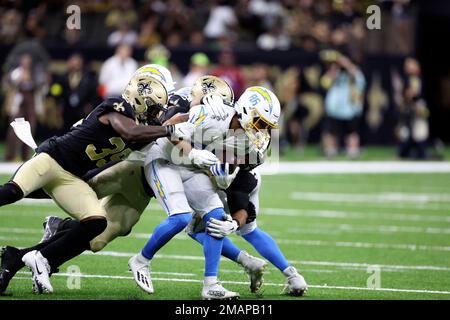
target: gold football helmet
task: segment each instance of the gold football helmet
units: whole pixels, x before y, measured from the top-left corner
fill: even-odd
[[[210,75],[206,75],[198,78],[192,87],[190,94],[193,101],[197,98],[200,98],[207,94],[212,93],[217,94],[221,96],[225,102],[232,104],[234,101],[234,93],[232,89],[228,83],[222,79],[218,77]]]
[[[167,110],[168,94],[164,85],[159,80],[144,74],[137,74],[132,77],[127,86],[122,96],[133,108],[136,114],[136,117],[139,122],[147,122],[150,120],[156,119],[161,111],[165,112]]]

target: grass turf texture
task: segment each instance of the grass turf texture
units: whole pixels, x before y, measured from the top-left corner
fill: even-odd
[[[240,292],[242,299],[450,299],[450,249],[449,245],[450,223],[450,174],[353,174],[349,175],[288,175],[264,176],[260,200],[261,210],[258,220],[259,226],[275,238],[285,255],[304,276],[311,288],[305,297],[295,298],[280,294],[285,280],[281,273],[270,264],[266,274],[262,296],[249,293],[246,275],[238,265],[223,258],[220,267],[220,278],[228,289]],[[202,249],[197,243],[181,234],[162,249],[152,263],[155,293],[149,297],[135,285],[127,266],[128,255],[139,251],[148,239],[148,235],[165,216],[154,199],[129,237],[117,239],[105,248],[102,255],[84,254],[63,265],[60,269],[64,274],[69,266],[76,265],[86,277],[81,278],[81,289],[68,289],[68,275],[60,275],[52,277],[55,294],[37,296],[31,293],[31,279],[25,267],[10,284],[9,291],[12,295],[0,299],[189,299],[199,299],[203,270]],[[39,241],[42,234],[42,221],[47,214],[66,215],[54,204],[21,203],[0,208],[0,243],[24,247]],[[393,291],[365,290],[369,275],[367,265],[381,265],[381,288],[396,289]],[[240,237],[232,236],[234,243],[252,254],[257,255],[254,249]],[[398,289],[439,291],[448,293],[402,292]],[[0,185],[8,180],[9,176],[0,176]],[[111,256],[120,252],[124,256]]]

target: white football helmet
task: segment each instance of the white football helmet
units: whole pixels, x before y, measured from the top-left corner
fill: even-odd
[[[171,73],[166,67],[156,64],[148,64],[141,67],[135,71],[134,75],[138,75],[144,74],[155,78],[160,81],[164,84],[169,95],[173,94],[175,91],[175,83],[173,80]]]
[[[266,151],[268,145],[270,140],[270,130],[278,127],[280,117],[281,109],[279,101],[275,94],[271,91],[263,87],[257,86],[247,88],[235,104],[235,108],[239,117],[240,123],[246,134],[257,150]]]

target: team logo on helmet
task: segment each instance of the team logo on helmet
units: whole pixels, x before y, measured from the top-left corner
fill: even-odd
[[[273,106],[272,99],[270,96],[270,95],[264,88],[258,87],[254,87],[247,90],[255,92],[259,93],[268,103],[270,109],[269,112],[272,113]]]
[[[150,88],[150,83],[145,83],[139,82],[137,86],[137,90],[138,94],[142,96],[146,96],[150,95],[153,91],[151,87]]]
[[[207,94],[208,93],[216,90],[218,88],[214,85],[213,81],[203,81],[201,85],[203,94]]]

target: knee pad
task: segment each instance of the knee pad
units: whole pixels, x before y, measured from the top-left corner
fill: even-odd
[[[107,225],[107,221],[105,217],[100,217],[98,218],[94,218],[87,220],[80,221],[80,225],[82,226],[86,233],[86,235],[89,239],[89,241],[100,234],[106,229]]]
[[[24,194],[24,193],[19,186],[15,183],[11,181],[7,183],[0,187],[0,206],[1,206],[13,203],[23,198]]]

